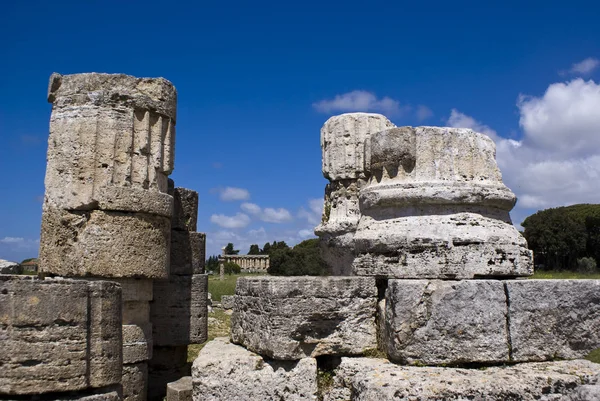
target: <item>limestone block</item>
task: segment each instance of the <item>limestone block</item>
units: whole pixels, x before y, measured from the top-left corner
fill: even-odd
[[[160,198],[172,201],[171,196],[152,198],[152,192],[167,194],[167,177],[173,169],[176,108],[176,91],[171,83],[163,79],[137,78],[125,75],[92,73],[69,75],[52,74],[47,99],[54,104],[51,117],[46,180],[45,207],[56,207],[69,210],[89,210],[99,207],[104,210],[140,211],[137,202],[160,202]],[[148,213],[159,214],[158,210],[166,211],[164,205]],[[167,216],[171,216],[169,208]]]
[[[128,364],[123,365],[122,385],[123,391],[123,401],[146,401],[147,397],[147,392],[148,374],[147,363],[143,362],[144,363]]]
[[[522,401],[579,400],[569,397],[580,391],[589,391],[590,383],[597,383],[600,372],[600,365],[583,360],[516,364],[511,366],[491,367],[484,369],[460,369],[456,368],[399,366],[391,363],[384,359],[364,358],[344,358],[334,372],[333,388],[325,393],[324,401],[338,401],[355,400],[359,401],[376,400],[380,401],[395,400],[476,400],[495,401],[518,400]],[[597,398],[583,398],[587,401],[595,400]]]
[[[517,280],[505,282],[509,299],[510,329],[513,361],[538,361],[556,359],[574,359],[584,357],[594,349],[600,348],[600,280]]]
[[[173,275],[167,280],[154,282],[154,300],[151,304],[151,320],[153,324],[153,341],[156,346],[167,346],[186,345],[192,343],[201,343],[207,340],[207,299],[208,275],[177,276]]]
[[[170,187],[169,192],[173,197],[174,203],[171,224],[172,229],[184,231],[189,231],[193,232],[197,230],[198,197],[198,192],[185,188],[177,187],[172,189]]]
[[[150,306],[149,302],[145,301],[129,301],[123,303],[123,324],[127,324],[140,325],[142,326],[150,322]]]
[[[202,350],[192,366],[193,401],[237,400],[241,401],[262,400],[284,400],[289,401],[312,400],[316,399],[317,391],[317,366],[315,358],[305,358],[298,361],[282,361],[268,360],[237,345],[232,344],[225,338],[217,338],[206,345]]]
[[[189,376],[191,373],[190,366],[187,362],[187,345],[177,346],[154,347],[152,359],[148,362],[148,375],[149,379],[148,384],[148,400],[151,401],[155,400],[162,401],[167,394],[167,384],[175,381],[184,376]]]
[[[117,282],[121,285],[123,296],[123,302],[136,301],[143,301],[148,302],[153,299],[153,292],[152,294],[153,287],[152,280],[147,279],[131,278],[120,278],[110,280]]]
[[[170,275],[180,275],[203,274],[205,266],[206,233],[172,230],[171,235],[170,266]]]
[[[221,297],[221,307],[224,309],[233,309],[234,307],[235,296],[231,296],[223,295]]]
[[[428,365],[478,363],[501,363],[509,361],[509,352],[507,322],[507,306],[503,282],[495,280],[475,280],[453,281],[429,280],[400,280],[394,279],[389,281],[386,293],[385,320],[385,335],[387,347],[387,354],[390,360],[404,364]]]
[[[152,356],[152,325],[148,323],[142,326],[134,324],[124,324],[122,329],[123,331],[123,364],[131,364],[149,360]]]
[[[373,275],[394,278],[444,278],[449,279],[527,276],[533,273],[531,252],[527,248],[527,243],[510,222],[509,212],[515,204],[515,196],[502,182],[500,173],[495,161],[495,145],[490,138],[467,129],[428,127],[404,127],[391,129],[371,135],[365,146],[365,158],[371,173],[368,183],[360,189],[359,200],[361,217],[354,238],[356,257],[353,264],[353,272],[358,275]]]
[[[186,376],[174,382],[168,383],[167,387],[167,391],[166,395],[167,401],[192,401],[192,376]]]
[[[168,276],[170,234],[170,218],[138,213],[108,212],[99,210],[87,211],[67,211],[56,209],[45,209],[42,218],[42,230],[40,244],[40,271],[65,276],[94,276],[119,278],[124,277],[164,278]]]
[[[118,285],[110,282],[57,279],[40,280],[29,276],[0,276],[0,384],[0,394],[39,394],[54,392],[82,390],[91,387],[98,388],[120,383],[122,357],[121,306],[121,291]]]
[[[23,269],[18,263],[12,262],[6,260],[0,259],[0,274],[21,274],[23,273]]]
[[[357,277],[279,277],[260,276],[238,278],[232,320],[231,335],[232,341],[262,355],[278,360],[297,360],[308,356],[315,357],[321,355],[359,355],[366,351],[377,348],[375,314],[377,299],[377,290],[374,279]]]
[[[33,400],[44,399],[42,400],[63,401],[121,401],[121,398],[119,394],[120,391],[117,386],[111,386],[111,387],[98,390],[86,391],[82,391],[74,393],[69,392],[63,393],[55,393],[50,396],[52,398],[47,398],[43,395],[41,399],[38,395],[32,395],[31,398],[16,398],[12,400],[9,398],[1,398],[6,401],[17,401],[28,399]]]
[[[396,126],[383,115],[367,113],[348,113],[335,116],[327,120],[321,130],[322,167],[323,175],[328,179],[332,181],[346,179],[355,179],[363,177],[365,173],[364,158],[364,148],[365,140],[372,134]]]

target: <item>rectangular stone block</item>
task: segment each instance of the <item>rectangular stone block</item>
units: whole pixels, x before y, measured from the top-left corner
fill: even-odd
[[[321,355],[359,355],[377,347],[375,315],[377,300],[377,290],[374,278],[358,277],[243,277],[238,279],[232,319],[231,337],[233,342],[243,345],[250,350],[273,359],[288,360],[297,360],[308,356],[315,357]]]
[[[144,363],[129,364],[123,365],[122,385],[123,391],[123,401],[146,401],[147,397],[147,392],[148,374],[147,363],[143,362]]]
[[[489,367],[485,369],[468,369],[460,368],[400,366],[390,363],[386,359],[366,358],[343,358],[334,371],[333,382],[323,397],[323,401],[362,400],[376,401],[409,400],[433,400],[437,401],[456,400],[501,401],[515,400],[524,401],[559,401],[591,401],[599,399],[594,397],[586,398],[577,397],[579,390],[597,382],[600,371],[600,365],[585,360],[529,363],[507,366]]]
[[[168,191],[172,194],[174,202],[173,213],[171,223],[172,229],[184,231],[196,231],[197,227],[198,199],[198,192],[185,188],[178,187]]]
[[[178,380],[170,383],[168,383],[166,397],[167,401],[192,401],[192,376],[185,376]]]
[[[132,324],[143,325],[149,323],[150,319],[150,303],[146,301],[131,301],[123,303],[123,324]]]
[[[594,349],[600,348],[600,280],[516,280],[506,282],[509,301],[510,330],[513,361],[537,361],[557,359],[574,359],[584,357]]]
[[[14,276],[0,276],[0,367],[0,394],[42,394],[52,392],[75,391],[93,387],[104,387],[120,383],[122,361],[121,290],[117,284],[109,282],[60,279],[40,280],[32,277]]]
[[[153,341],[156,346],[173,346],[204,342],[207,337],[207,288],[208,280],[207,275],[200,275],[178,276],[174,275],[167,281],[154,281],[154,300],[151,304],[151,319],[153,323]]]
[[[206,234],[195,232],[173,230],[171,238],[170,263],[170,275],[180,275],[203,274],[205,267],[205,260]]]
[[[133,324],[123,325],[123,363],[130,364],[149,360],[152,356],[152,325],[148,323],[142,326]]]
[[[386,291],[385,324],[385,339],[388,358],[392,361],[404,364],[428,365],[478,363],[501,363],[509,361],[509,352],[507,322],[507,306],[503,282],[495,280],[475,280],[453,281],[429,280],[395,280],[388,280],[388,287]]]

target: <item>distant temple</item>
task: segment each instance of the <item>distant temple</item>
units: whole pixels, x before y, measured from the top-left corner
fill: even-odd
[[[242,272],[249,272],[253,273],[264,272],[266,273],[270,265],[269,262],[269,255],[222,255],[218,258],[224,263],[228,262],[232,262],[240,266]]]

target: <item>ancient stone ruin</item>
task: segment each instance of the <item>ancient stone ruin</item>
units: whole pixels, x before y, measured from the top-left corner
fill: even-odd
[[[316,230],[333,277],[245,277],[238,280],[233,308],[231,335],[208,343],[195,361],[192,370],[193,401],[210,400],[522,400],[600,400],[600,365],[581,359],[600,346],[600,280],[532,280],[532,255],[523,239],[510,222],[509,212],[517,199],[503,183],[495,159],[495,145],[488,137],[466,129],[427,127],[395,127],[382,115],[352,113],[330,118],[321,131],[324,175],[328,178],[322,224]]]
[[[94,74],[51,75],[47,100],[52,104],[39,259],[40,278],[0,276],[0,397],[24,399],[162,400],[167,390],[167,383],[188,375],[187,344],[204,342],[207,337],[207,277],[204,273],[205,234],[196,232],[198,196],[194,191],[175,187],[168,177],[174,167],[174,154],[177,93],[173,85],[164,79],[135,78],[129,75]]]
[[[219,263],[222,264],[229,262],[235,263],[240,266],[242,272],[257,273],[266,273],[270,265],[268,255],[220,255],[219,258],[222,259]]]
[[[195,400],[493,400],[600,401],[600,365],[581,359],[600,346],[600,280],[532,280],[532,254],[508,217],[516,196],[503,183],[495,159],[495,145],[488,137],[465,129],[429,127],[395,127],[385,116],[355,112],[330,118],[322,128],[323,172],[328,180],[322,224],[316,229],[332,277],[246,277],[239,279],[231,307],[233,311],[230,337],[208,341],[191,368],[187,362],[187,345],[207,340],[207,277],[204,273],[206,236],[197,231],[198,193],[175,185],[168,177],[174,166],[176,90],[167,80],[104,74],[52,75],[48,98],[52,105],[38,278],[0,274],[0,400],[79,400],[94,401]]]

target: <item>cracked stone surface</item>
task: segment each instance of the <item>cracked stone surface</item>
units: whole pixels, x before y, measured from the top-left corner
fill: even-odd
[[[359,277],[242,277],[238,279],[232,317],[231,337],[232,341],[262,355],[279,360],[296,360],[306,357],[315,357],[321,355],[359,355],[377,347],[375,320],[377,297],[377,290],[374,279]]]
[[[502,367],[491,367],[484,369],[467,369],[432,367],[412,367],[395,365],[384,359],[344,357],[336,369],[332,386],[325,394],[324,401],[419,400],[462,400],[495,401],[517,400],[522,401],[573,401],[582,400],[591,401],[597,398],[580,398],[589,395],[598,395],[598,383],[600,379],[600,365],[584,360],[532,363],[526,363]]]
[[[204,346],[192,367],[193,401],[202,401],[237,400],[243,401],[262,400],[283,400],[290,401],[315,400],[317,393],[317,364],[315,358],[304,358],[297,361],[278,361],[266,359],[238,345],[232,344],[225,338],[217,338]]]

